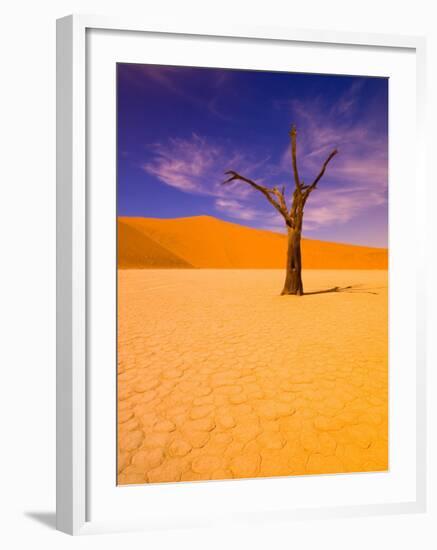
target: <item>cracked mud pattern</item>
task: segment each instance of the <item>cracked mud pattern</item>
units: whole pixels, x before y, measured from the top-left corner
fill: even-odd
[[[304,273],[305,291],[315,292],[335,287],[351,287],[336,292],[316,293],[300,297],[278,295],[284,274],[279,270],[119,270],[118,368],[118,484],[130,484],[387,470],[388,463],[387,271],[308,271]]]

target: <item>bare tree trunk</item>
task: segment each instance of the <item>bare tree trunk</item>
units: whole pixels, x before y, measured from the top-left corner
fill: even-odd
[[[303,295],[303,287],[301,269],[302,271],[301,250],[301,231],[289,228],[288,233],[287,259],[286,262],[286,276],[283,290],[281,294],[284,295]]]

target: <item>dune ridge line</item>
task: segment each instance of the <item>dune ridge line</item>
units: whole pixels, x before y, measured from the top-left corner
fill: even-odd
[[[123,269],[178,268],[278,269],[284,268],[286,249],[286,236],[272,231],[257,229],[225,221],[209,216],[195,216],[191,217],[168,219],[132,217],[118,217],[118,268]],[[303,238],[302,243],[303,269],[380,269],[384,270],[388,268],[388,250],[384,248],[377,248],[315,240]]]

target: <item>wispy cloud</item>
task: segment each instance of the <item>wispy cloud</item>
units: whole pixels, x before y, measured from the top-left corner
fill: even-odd
[[[369,208],[379,206],[386,203],[386,199],[382,193],[370,190],[366,187],[351,187],[353,188],[320,189],[312,195],[311,205],[306,210],[304,218],[304,230],[313,231],[323,226],[343,224],[351,220],[356,216]]]
[[[335,147],[339,149],[339,155],[332,161],[324,178],[307,203],[303,230],[313,231],[319,228],[347,223],[370,208],[383,206],[387,201],[387,137],[374,126],[375,116],[357,115],[364,84],[363,79],[355,81],[335,102],[328,105],[322,96],[304,101],[292,99],[281,106],[298,127],[298,157],[300,174],[306,183],[311,183],[330,151]],[[267,150],[265,156],[258,158],[246,150],[232,148],[229,142],[225,143],[194,133],[185,138],[172,138],[164,143],[157,143],[149,146],[148,159],[142,166],[145,171],[163,183],[187,193],[214,197],[214,209],[228,217],[276,230],[283,226],[283,222],[258,193],[240,182],[225,187],[221,185],[225,169],[234,169],[259,182],[270,185],[292,181],[290,144],[284,135],[284,151],[279,155]],[[167,70],[149,72],[164,85],[173,89],[172,72]],[[292,195],[289,188],[288,199]]]
[[[208,72],[208,79],[204,81],[204,86],[199,86],[195,89],[191,84],[191,80],[199,77],[199,68],[194,68],[184,67],[184,72],[181,74],[181,68],[176,66],[144,65],[139,65],[140,71],[136,71],[130,75],[140,87],[146,87],[151,82],[160,88],[165,92],[178,97],[189,104],[198,108],[209,114],[222,120],[228,120],[231,118],[220,107],[220,96],[221,88],[225,82],[231,78],[230,72],[220,71],[214,73]],[[211,78],[211,73],[216,76]]]
[[[217,181],[210,182],[206,178],[212,174],[220,153],[217,147],[207,144],[206,140],[194,133],[190,139],[171,138],[165,145],[157,143],[150,146],[154,154],[151,160],[143,164],[143,169],[148,173],[154,176],[163,183],[189,193],[211,195]],[[214,179],[217,180],[217,174]]]
[[[252,189],[241,185],[230,185],[225,188],[222,184],[225,178],[224,172],[229,168],[235,169],[250,175],[259,170],[264,170],[270,160],[268,156],[263,158],[255,158],[249,154],[234,150],[230,147],[223,144],[213,143],[203,136],[193,133],[188,139],[172,138],[165,143],[156,143],[148,146],[152,158],[141,166],[145,172],[152,175],[163,183],[187,193],[217,197],[225,197],[229,196],[241,199],[249,197]]]
[[[247,202],[243,202],[238,200],[225,198],[219,198],[215,200],[215,209],[220,213],[222,213],[231,218],[248,222],[261,222],[262,228],[277,231],[284,231],[284,223],[280,215],[275,211],[271,209],[266,210],[248,205]]]

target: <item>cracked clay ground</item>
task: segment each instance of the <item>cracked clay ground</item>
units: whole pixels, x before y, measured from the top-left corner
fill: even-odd
[[[301,297],[279,296],[283,275],[281,270],[119,270],[118,372],[118,484],[126,484],[387,470],[388,464],[387,271],[308,271],[304,273],[305,291],[313,292],[336,287],[352,287],[339,292],[316,293]]]

